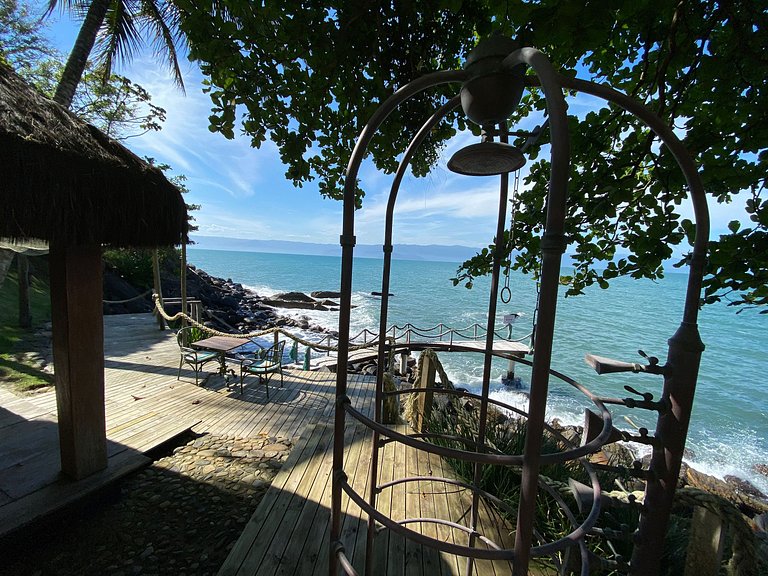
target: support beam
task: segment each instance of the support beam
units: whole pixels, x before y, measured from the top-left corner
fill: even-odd
[[[154,249],[152,254],[153,274],[154,291],[158,298],[158,303],[163,306],[162,287],[161,283],[159,261],[158,250]],[[153,312],[155,314],[161,331],[165,329],[165,320],[156,308]]]
[[[404,350],[400,355],[400,367],[399,369],[401,376],[405,377],[407,374],[408,365],[408,361],[410,354],[408,350]]]
[[[180,283],[181,311],[185,314],[189,314],[189,311],[187,307],[187,267],[186,244],[182,242],[181,247],[181,268]],[[186,326],[188,323],[186,318],[182,318],[182,326]]]
[[[21,253],[17,253],[18,288],[18,299],[19,311],[18,318],[19,328],[28,329],[32,327],[32,322],[30,302],[30,289],[29,264],[27,256]]]
[[[425,424],[428,424],[431,414],[433,395],[433,391],[426,391],[418,394],[416,402],[416,432],[426,432]],[[420,377],[418,384],[418,388],[432,388],[435,386],[436,374],[436,365],[431,355],[424,354],[421,359],[422,363]]]
[[[52,246],[50,252],[50,270],[54,361],[62,473],[74,479],[80,479],[107,467],[105,415],[102,288],[102,273],[101,250],[99,246]]]

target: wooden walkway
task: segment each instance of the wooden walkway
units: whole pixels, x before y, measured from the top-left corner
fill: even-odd
[[[271,381],[270,400],[266,399],[266,390],[251,378],[242,397],[237,386],[228,391],[221,376],[210,376],[207,387],[195,387],[193,371],[183,368],[181,380],[177,380],[179,351],[172,333],[159,331],[150,314],[105,316],[105,399],[108,446],[108,469],[77,482],[62,477],[60,471],[56,401],[53,390],[31,396],[20,397],[0,388],[0,536],[50,513],[150,462],[144,453],[191,428],[196,432],[247,438],[261,435],[297,437],[309,422],[331,415],[335,388],[334,374],[286,370],[283,388],[275,388],[275,380]]]
[[[327,572],[333,406],[335,395],[335,375],[326,371],[309,372],[288,367],[282,389],[273,378],[268,399],[264,388],[250,378],[241,397],[238,385],[228,391],[222,377],[213,374],[202,387],[195,386],[192,370],[182,369],[182,380],[176,380],[179,353],[172,333],[159,331],[150,314],[111,316],[105,318],[105,373],[107,430],[110,458],[107,470],[75,483],[60,477],[55,396],[52,391],[21,398],[0,389],[0,535],[36,519],[150,462],[144,452],[191,428],[194,432],[244,438],[266,435],[294,438],[293,450],[221,569],[221,574],[314,574]],[[395,519],[435,516],[466,524],[470,497],[462,490],[431,481],[419,484],[402,484],[383,491],[378,500],[379,509]],[[375,574],[464,574],[465,561],[404,540],[384,529],[374,539]],[[391,442],[382,452],[379,481],[413,475],[450,476],[450,469],[439,459]],[[345,472],[360,494],[367,494],[371,450],[370,433],[350,420],[346,432]],[[364,566],[367,519],[345,496],[343,502],[343,539],[348,555],[358,570]],[[355,408],[370,415],[373,403],[373,378],[365,376],[350,376],[347,390]],[[510,545],[509,532],[490,508],[482,508],[481,532],[500,544]],[[467,536],[433,525],[423,525],[424,533],[463,544]],[[481,561],[474,567],[474,574],[509,574],[509,564]]]
[[[295,447],[219,572],[219,576],[250,576],[327,574],[330,521],[333,424],[318,423],[307,430],[303,442]],[[377,508],[394,519],[436,517],[467,525],[471,498],[468,491],[438,482],[429,481],[418,484],[402,484],[384,490],[378,497]],[[464,575],[467,560],[408,541],[384,528],[374,538],[373,573],[391,575]],[[380,462],[380,482],[415,475],[451,477],[453,472],[439,457],[423,454],[397,443],[389,443],[384,450]],[[345,435],[345,471],[356,490],[367,497],[371,452],[371,437],[363,427],[349,423]],[[342,499],[342,539],[347,555],[359,573],[364,573],[367,523],[367,516],[344,495]],[[482,505],[478,531],[497,543],[512,548],[514,541],[510,530],[492,508]],[[445,541],[466,545],[466,534],[433,524],[409,524],[410,528]],[[511,571],[509,563],[481,560],[474,564],[472,573],[478,575],[509,575]]]
[[[436,352],[485,352],[485,340],[458,340],[453,342],[436,340],[405,342],[397,343],[394,347],[396,355],[403,353],[422,351],[428,348],[432,349]],[[504,340],[497,340],[493,342],[492,354],[500,358],[513,359],[531,354],[530,347],[521,342]],[[351,351],[348,356],[348,363],[359,363],[373,360],[377,357],[378,351],[377,347],[373,347]],[[338,362],[334,352],[326,355],[313,358],[311,364],[313,369],[324,367],[334,370]]]

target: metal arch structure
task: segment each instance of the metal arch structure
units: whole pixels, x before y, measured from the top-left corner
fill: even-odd
[[[659,572],[660,555],[685,444],[703,346],[696,326],[709,231],[709,219],[703,187],[692,158],[675,134],[658,116],[633,99],[609,87],[558,74],[543,54],[532,47],[514,50],[501,60],[496,70],[505,73],[523,64],[536,74],[525,78],[528,84],[540,85],[545,95],[551,139],[551,175],[548,189],[546,223],[541,241],[542,261],[540,299],[531,375],[528,429],[523,455],[506,456],[487,453],[485,442],[493,337],[507,197],[508,175],[500,176],[499,210],[488,309],[488,338],[485,351],[478,434],[474,448],[452,455],[475,463],[472,521],[468,534],[468,546],[451,545],[451,552],[469,555],[467,570],[471,571],[471,557],[509,559],[516,576],[526,575],[531,554],[547,554],[569,545],[578,545],[582,553],[582,575],[589,571],[583,536],[595,522],[599,509],[600,486],[594,481],[593,505],[587,520],[579,527],[571,516],[573,531],[566,539],[533,548],[535,499],[540,485],[539,470],[542,463],[561,462],[598,450],[612,430],[610,415],[600,401],[582,390],[600,408],[603,422],[602,432],[586,446],[556,454],[541,455],[541,438],[547,426],[544,420],[550,375],[562,377],[550,369],[561,257],[567,244],[564,234],[569,166],[569,137],[563,88],[585,92],[618,106],[641,119],[673,154],[686,180],[694,212],[696,237],[689,263],[689,275],[682,324],[670,339],[666,364],[654,371],[665,376],[651,464],[646,476],[646,495],[630,567],[632,576],[650,576]],[[340,315],[334,434],[329,574],[336,574],[340,565],[347,573],[355,573],[341,545],[341,500],[343,491],[370,515],[366,553],[366,574],[370,574],[375,520],[421,543],[441,549],[439,542],[404,528],[412,519],[397,522],[383,516],[375,507],[378,471],[378,449],[382,436],[434,454],[441,452],[422,438],[391,433],[381,423],[383,398],[383,373],[388,345],[383,339],[378,350],[379,363],[373,420],[352,409],[347,390],[354,237],[355,190],[358,172],[372,137],[387,117],[406,100],[426,90],[448,83],[464,84],[473,78],[469,65],[465,70],[435,72],[415,80],[398,90],[379,106],[361,133],[348,164],[344,190]],[[490,549],[473,555],[478,502],[482,495],[476,484],[483,465],[491,462],[505,464],[522,463],[522,478],[514,550],[502,550],[491,543]],[[387,207],[381,298],[380,334],[386,329],[389,291],[394,208],[400,183],[416,150],[433,127],[459,104],[458,95],[440,108],[418,131],[405,152],[394,179]],[[369,479],[369,501],[354,492],[344,472],[344,426],[348,416],[371,428],[374,447]],[[433,522],[451,523],[434,518]]]

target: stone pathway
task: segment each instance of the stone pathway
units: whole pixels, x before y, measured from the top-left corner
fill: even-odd
[[[119,576],[172,574],[182,576],[215,574],[288,455],[293,443],[291,439],[267,437],[248,439],[203,435],[173,449],[172,453],[160,458],[147,468],[121,480],[118,493],[110,502],[83,503],[77,510],[62,515],[43,528],[13,537],[13,541],[0,541],[3,559],[0,565],[0,574],[37,576],[56,575],[68,576],[103,575]]]

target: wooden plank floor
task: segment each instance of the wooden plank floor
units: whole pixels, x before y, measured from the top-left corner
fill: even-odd
[[[172,333],[159,331],[150,314],[105,317],[105,382],[107,431],[110,457],[108,469],[79,482],[69,482],[59,476],[56,398],[52,391],[21,399],[0,389],[0,534],[77,498],[148,462],[142,453],[193,425],[194,432],[244,438],[263,436],[293,438],[293,450],[221,570],[221,574],[311,574],[327,572],[330,511],[332,425],[336,375],[326,372],[308,372],[292,367],[286,368],[282,388],[277,376],[270,382],[269,397],[255,378],[247,379],[243,395],[237,385],[228,389],[222,376],[210,375],[203,386],[194,386],[194,373],[185,367],[177,380],[179,352]],[[379,494],[377,507],[396,519],[436,515],[457,522],[466,521],[469,494],[431,481],[418,485],[398,485]],[[397,574],[463,574],[465,561],[408,542],[384,529],[375,537],[373,551],[376,573]],[[378,481],[419,474],[448,477],[451,473],[439,458],[413,452],[398,443],[389,443],[382,452]],[[370,432],[349,422],[345,434],[345,470],[356,489],[367,497],[371,454]],[[361,570],[365,562],[367,522],[360,509],[345,496],[343,500],[342,540],[354,565]],[[355,408],[370,414],[373,401],[373,378],[351,375],[348,390]],[[480,529],[496,542],[508,544],[506,531],[495,532],[497,524],[490,510],[483,509]],[[464,544],[467,536],[444,528],[424,524],[424,533]],[[508,574],[509,566],[479,562],[474,574]]]
[[[48,513],[149,462],[144,453],[191,428],[196,432],[246,438],[260,436],[297,437],[307,423],[331,414],[335,387],[334,375],[328,373],[286,370],[283,387],[279,388],[279,375],[270,382],[270,398],[266,399],[266,389],[253,378],[247,379],[242,396],[238,385],[227,391],[224,379],[217,375],[210,375],[205,386],[194,386],[194,373],[185,367],[181,372],[181,379],[177,380],[179,351],[171,331],[159,331],[150,314],[105,316],[105,407],[109,457],[107,470],[79,482],[70,481],[60,475],[56,398],[53,390],[21,398],[0,387],[0,536]]]
[[[309,427],[274,481],[220,570],[218,576],[273,575],[310,575],[327,572],[329,541],[333,431],[332,424],[320,422]],[[382,491],[378,498],[377,508],[396,520],[423,517],[438,517],[467,525],[471,496],[468,491],[436,481],[426,481],[419,483],[400,484]],[[467,560],[414,543],[386,530],[380,530],[375,537],[373,546],[374,574],[401,575],[464,575]],[[416,451],[397,443],[388,443],[381,453],[379,483],[416,474],[451,477],[451,473],[440,458]],[[349,422],[345,431],[345,471],[356,490],[367,497],[372,444],[369,432],[363,427]],[[341,539],[348,556],[358,572],[364,572],[367,518],[345,495],[342,501],[342,522]],[[511,531],[489,506],[481,505],[479,531],[500,545],[513,547]],[[436,538],[467,545],[467,534],[442,526],[413,523],[410,527]],[[473,565],[473,575],[510,574],[509,563],[480,560]]]

